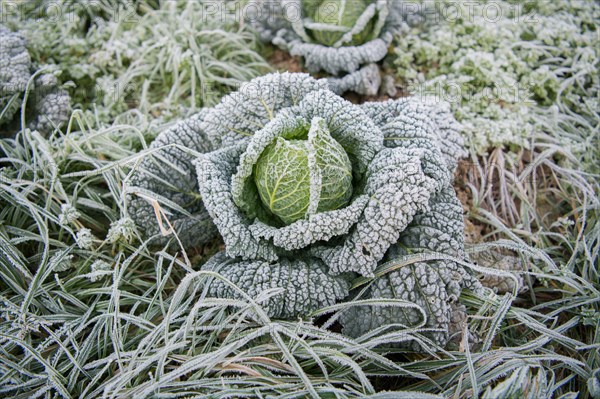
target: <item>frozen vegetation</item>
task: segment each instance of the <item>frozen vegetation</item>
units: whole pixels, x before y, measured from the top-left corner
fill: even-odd
[[[0,30],[0,396],[19,398],[262,398],[266,397],[399,398],[600,398],[600,226],[598,222],[600,181],[600,6],[593,1],[259,0],[117,0],[2,0]],[[256,14],[267,5],[271,14]]]

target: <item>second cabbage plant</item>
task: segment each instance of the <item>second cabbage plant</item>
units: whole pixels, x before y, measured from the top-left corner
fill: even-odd
[[[403,2],[396,0],[254,0],[248,6],[247,19],[256,30],[263,41],[272,43],[292,55],[301,57],[307,70],[311,73],[326,73],[332,90],[339,94],[350,91],[365,95],[377,95],[382,84],[382,77],[378,63],[384,59],[392,42],[393,34],[401,31],[407,27],[403,17]],[[393,79],[387,75],[383,91],[394,96]]]
[[[326,80],[316,80],[306,74],[270,74],[247,83],[217,104],[161,134],[134,174],[129,199],[131,216],[146,232],[164,241],[159,233],[164,222],[172,226],[184,246],[200,245],[220,233],[225,248],[202,267],[218,272],[254,298],[259,298],[270,316],[280,318],[305,317],[322,308],[347,300],[356,300],[356,305],[342,312],[340,320],[346,334],[357,336],[389,323],[416,328],[442,346],[453,330],[453,314],[461,311],[457,303],[462,288],[478,289],[478,283],[463,266],[464,252],[462,209],[451,185],[456,162],[464,153],[459,128],[445,104],[413,98],[355,105],[332,93]],[[242,294],[225,281],[215,279],[209,288],[216,297],[235,298]],[[384,274],[387,265],[412,257],[413,261]],[[423,341],[413,340],[403,345],[417,350],[423,347]],[[350,289],[359,276],[368,283],[355,290]],[[405,300],[384,307],[376,300]],[[259,295],[275,288],[282,289],[270,295]]]

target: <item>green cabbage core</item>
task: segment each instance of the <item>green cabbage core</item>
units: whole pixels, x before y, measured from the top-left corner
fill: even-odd
[[[352,196],[352,167],[347,154],[341,145],[331,137],[322,119],[316,118],[312,125],[307,140],[293,140],[280,137],[263,151],[254,167],[254,180],[262,203],[286,224],[305,218],[308,214],[333,210],[345,206]]]
[[[329,25],[333,27],[352,28],[370,3],[370,0],[323,0],[316,8],[312,19],[317,23]],[[313,37],[319,43],[328,46],[333,46],[345,33],[346,29],[340,30],[333,30],[319,29],[312,32]],[[370,21],[362,32],[353,36],[352,41],[348,44],[353,46],[362,44],[368,41],[371,32],[373,28],[373,21]]]

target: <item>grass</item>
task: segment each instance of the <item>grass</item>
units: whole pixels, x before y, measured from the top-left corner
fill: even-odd
[[[92,2],[76,5],[70,0],[58,2],[40,1],[36,8],[24,6],[6,14],[6,25],[19,30],[29,41],[28,49],[35,65],[55,65],[62,71],[61,79],[77,107],[93,115],[93,119],[106,125],[125,112],[132,109],[149,117],[167,122],[195,112],[202,107],[215,105],[224,94],[235,89],[243,82],[271,71],[271,67],[258,52],[260,46],[253,34],[238,24],[233,17],[221,14],[208,16],[204,4],[196,2],[181,2],[167,1],[157,4],[150,2]],[[88,16],[93,11],[99,15]]]
[[[470,143],[471,155],[455,186],[469,198],[466,218],[482,228],[482,236],[468,251],[504,250],[520,257],[527,270],[504,272],[466,263],[474,271],[506,277],[519,273],[530,289],[524,293],[463,293],[461,300],[469,315],[464,326],[467,338],[446,349],[431,344],[429,353],[420,354],[402,351],[392,344],[410,339],[427,340],[418,326],[387,325],[354,340],[339,334],[335,315],[353,302],[316,312],[306,320],[277,320],[269,318],[260,304],[278,290],[267,291],[254,298],[242,293],[240,301],[209,298],[206,288],[212,279],[223,278],[198,267],[220,244],[184,255],[154,248],[127,221],[126,193],[129,176],[147,145],[171,117],[205,104],[192,99],[190,78],[194,75],[218,80],[224,90],[235,87],[234,81],[248,79],[264,67],[259,57],[252,72],[240,66],[257,56],[242,51],[239,58],[221,58],[212,46],[222,33],[207,34],[209,54],[217,54],[214,69],[172,68],[166,62],[163,70],[133,63],[125,68],[124,78],[147,85],[148,95],[131,109],[109,118],[118,108],[92,99],[91,106],[74,112],[68,125],[47,137],[21,128],[13,139],[0,139],[0,396],[20,398],[43,397],[171,398],[180,397],[337,397],[341,398],[524,397],[589,397],[600,388],[600,280],[597,261],[600,249],[598,151],[594,145],[599,127],[594,112],[578,113],[559,105],[557,118],[546,118],[552,107],[539,104],[532,108],[544,128],[527,137],[527,145],[499,147],[482,153],[478,143]],[[144,11],[142,30],[175,16],[175,9]],[[145,55],[153,64],[171,56],[148,46]],[[242,30],[231,45],[239,46],[251,36]],[[416,260],[409,258],[385,266],[391,269]],[[559,80],[568,92],[577,80]],[[158,25],[148,37],[163,36]],[[174,109],[181,98],[186,111]],[[394,306],[412,306],[398,301]]]

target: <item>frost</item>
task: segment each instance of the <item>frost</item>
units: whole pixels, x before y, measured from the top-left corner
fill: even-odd
[[[59,215],[59,224],[62,226],[67,226],[76,221],[81,215],[77,210],[77,209],[70,204],[61,204],[61,212]]]
[[[113,271],[112,266],[108,262],[101,260],[96,260],[90,265],[91,273],[86,275],[91,282],[96,282],[101,280],[107,276],[112,275]]]
[[[447,343],[454,325],[460,324],[461,317],[454,314],[460,308],[454,307],[463,288],[479,290],[480,286],[476,279],[458,263],[446,259],[429,261],[417,261],[377,278],[369,288],[366,294],[366,298],[390,298],[403,299],[419,305],[428,317],[424,320],[418,310],[388,307],[362,307],[352,308],[343,315],[341,320],[345,333],[354,336],[359,336],[379,326],[394,322],[411,328],[424,321],[425,328],[439,329],[425,334],[436,343],[443,346]],[[428,210],[420,213],[402,234],[398,242],[386,253],[386,261],[393,262],[411,254],[442,254],[464,260],[464,229],[461,206],[452,187],[447,187],[435,197],[431,199]],[[403,346],[418,351],[422,349],[417,341],[410,341]]]
[[[93,246],[94,240],[95,238],[92,233],[90,229],[85,228],[81,228],[76,235],[76,243],[79,248],[84,249],[91,249]]]
[[[112,223],[106,237],[107,242],[112,243],[116,243],[122,240],[127,243],[131,243],[135,235],[135,225],[134,221],[130,218],[126,217],[118,220]]]
[[[70,254],[67,254],[67,251],[60,251],[51,257],[49,261],[49,267],[53,270],[57,272],[61,272],[69,270],[73,267],[73,261],[74,255]]]
[[[324,264],[313,259],[283,259],[279,262],[275,263],[263,261],[243,261],[227,258],[225,254],[221,253],[216,255],[203,266],[204,270],[216,271],[236,285],[253,298],[258,298],[269,290],[283,290],[261,303],[271,317],[284,318],[294,318],[307,315],[312,311],[334,304],[348,295],[349,283],[344,277],[330,277]],[[220,280],[215,280],[210,286],[210,294],[222,298],[240,298],[240,294],[227,284]]]
[[[512,145],[528,148],[530,139],[541,132],[550,133],[557,131],[561,140],[584,127],[592,134],[600,107],[597,100],[600,90],[600,79],[597,72],[600,64],[600,39],[595,28],[599,16],[597,3],[575,1],[549,2],[541,1],[528,4],[505,2],[492,3],[499,11],[498,19],[491,24],[486,14],[486,3],[457,2],[452,4],[458,14],[471,17],[449,20],[433,13],[427,16],[442,22],[427,21],[416,27],[408,34],[399,35],[395,40],[395,63],[398,77],[408,83],[411,94],[421,97],[432,96],[449,102],[456,117],[464,126],[464,134],[480,154],[492,147]],[[535,21],[527,19],[533,16],[526,9],[534,5]],[[556,107],[556,112],[549,112],[551,107]],[[581,99],[596,99],[590,102]]]
[[[209,110],[206,109],[197,114],[160,133],[150,146],[150,151],[133,173],[128,192],[129,205],[128,210],[131,217],[146,237],[162,234],[161,239],[155,241],[156,244],[165,243],[169,236],[162,233],[170,230],[171,225],[185,247],[200,245],[209,241],[216,236],[216,230],[205,209],[202,200],[198,194],[198,180],[195,169],[192,165],[194,154],[206,152],[212,149],[205,132],[200,126]]]

